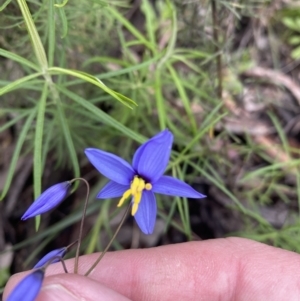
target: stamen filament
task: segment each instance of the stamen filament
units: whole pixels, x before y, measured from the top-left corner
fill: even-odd
[[[145,188],[145,182],[144,181],[140,179],[137,189],[137,192],[142,192]]]
[[[140,180],[137,176],[135,176],[133,181],[132,182],[131,187],[130,185],[132,195],[135,195],[139,186]]]
[[[131,193],[131,189],[130,189],[126,191],[125,191],[122,197],[117,205],[117,207],[118,207],[122,206],[126,199],[130,196],[132,192]]]
[[[133,204],[131,214],[134,216],[136,213],[138,209],[139,204],[141,200],[142,194],[142,192],[137,192],[133,199]]]
[[[136,213],[138,209],[138,204],[137,203],[133,203],[131,213],[133,217]]]

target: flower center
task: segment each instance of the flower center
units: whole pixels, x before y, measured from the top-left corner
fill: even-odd
[[[131,213],[133,215],[135,215],[138,209],[139,204],[141,200],[143,190],[145,189],[147,190],[151,190],[153,186],[149,183],[145,183],[145,180],[142,179],[137,176],[136,175],[130,185],[130,189],[124,192],[124,193],[117,206],[118,207],[122,206],[122,205],[127,198],[132,195],[133,199],[132,200],[133,203]]]

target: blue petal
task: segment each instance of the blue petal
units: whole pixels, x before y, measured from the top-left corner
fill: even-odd
[[[148,191],[144,190],[142,196],[142,198],[137,211],[134,217],[139,227],[144,234],[152,234],[154,229],[156,218],[157,208],[156,203],[156,199],[152,191]]]
[[[153,192],[162,194],[167,195],[175,196],[193,198],[202,198],[206,197],[206,196],[198,192],[191,187],[191,186],[180,180],[172,177],[166,176],[162,176],[158,181],[153,184],[152,189]]]
[[[66,253],[67,249],[67,248],[64,247],[64,248],[57,249],[50,252],[45,255],[33,268],[39,268],[43,266],[53,258],[55,257],[59,257],[63,258]],[[50,262],[53,263],[57,262],[60,260],[57,258]]]
[[[133,166],[140,176],[144,178],[147,182],[155,183],[162,175],[167,167],[170,155],[173,139],[173,135],[170,131],[166,129],[150,139],[145,143],[139,147],[134,156],[133,161]]]
[[[13,290],[6,300],[7,301],[34,301],[39,293],[41,288],[44,276],[44,272],[43,271],[39,269],[28,275],[19,282]]]
[[[125,191],[129,189],[131,187],[128,185],[122,185],[112,181],[110,181],[105,185],[99,193],[98,192],[97,198],[102,199],[110,198],[121,197]]]
[[[71,186],[70,182],[66,181],[52,186],[42,193],[37,199],[27,210],[21,218],[23,220],[25,220],[47,212],[55,207],[64,200],[67,196],[69,192],[69,190]]]
[[[85,153],[92,165],[102,174],[109,179],[117,183],[124,185],[129,185],[133,178],[135,173],[132,167],[126,161],[119,157],[111,153],[103,151],[93,148],[89,148],[85,150]]]

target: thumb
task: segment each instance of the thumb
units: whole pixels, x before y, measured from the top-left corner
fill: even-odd
[[[96,300],[119,301],[130,301],[129,299],[123,296],[102,284],[90,278],[81,275],[75,274],[59,274],[51,276],[45,278],[43,284],[42,288],[36,300],[37,301],[55,301],[59,300],[64,301],[77,301],[81,300],[92,301]],[[18,277],[12,277],[8,283],[5,290],[4,299],[5,301],[8,296],[10,292],[21,279]]]

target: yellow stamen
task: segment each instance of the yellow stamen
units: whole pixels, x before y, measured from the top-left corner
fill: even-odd
[[[131,188],[124,192],[124,193],[117,206],[118,207],[122,206],[125,201],[129,196],[133,196],[133,200],[131,215],[135,215],[138,209],[139,203],[141,202],[142,194],[144,189],[148,190],[148,191],[152,189],[152,185],[149,183],[145,183],[145,181],[137,176],[136,175],[131,183],[130,187]]]
[[[138,204],[134,203],[132,206],[132,211],[131,212],[132,216],[134,216],[138,209]]]
[[[137,192],[142,192],[145,188],[145,184],[144,180],[140,180],[139,184],[137,188]]]
[[[117,206],[118,207],[122,206],[124,202],[131,194],[131,189],[130,189],[126,191],[125,191]]]
[[[152,185],[150,183],[146,183],[145,186],[146,191],[147,190],[151,190],[152,189]]]
[[[136,193],[140,182],[140,179],[136,176],[135,175],[133,182],[132,180],[131,186],[130,186],[133,197]]]
[[[137,192],[133,199],[133,204],[131,213],[133,214],[131,215],[135,215],[136,211],[137,213],[139,203],[140,203],[142,195],[142,192],[138,192],[138,194]]]

